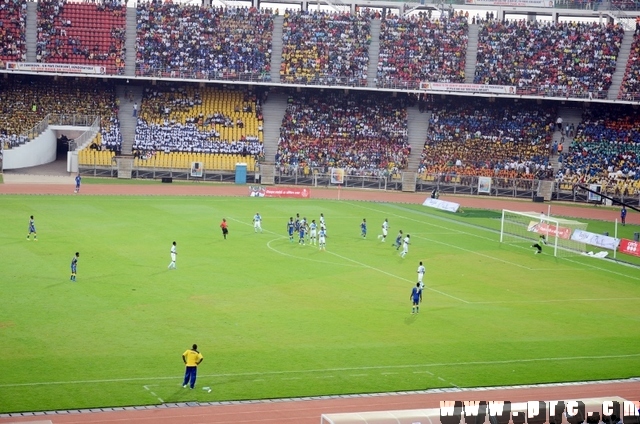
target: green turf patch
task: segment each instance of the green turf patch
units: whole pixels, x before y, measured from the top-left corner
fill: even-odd
[[[72,196],[5,196],[0,209],[0,253],[4,261],[0,271],[0,339],[0,412],[24,411],[196,401],[214,401],[479,386],[636,377],[640,368],[639,327],[640,276],[637,268],[579,256],[563,259],[498,242],[499,213],[469,210],[457,216],[417,206],[380,203],[247,198]],[[288,241],[285,222],[297,213],[317,221],[323,212],[328,226],[327,252]],[[196,342],[204,355],[196,390],[183,389],[181,353]],[[427,287],[420,313],[412,316],[409,298],[419,260],[425,262]],[[409,253],[404,260],[391,245],[399,228],[412,235]],[[69,282],[69,264],[76,250],[80,252],[77,283]],[[26,241],[28,216],[35,215],[39,241]],[[168,270],[170,245],[175,239],[178,249],[177,270]],[[392,228],[385,243],[377,238],[383,219],[388,218]],[[254,233],[252,218],[257,211],[263,216],[264,233]],[[230,236],[224,241],[217,225],[223,217],[229,222]],[[366,217],[370,234],[363,240],[358,226]],[[605,231],[607,223],[589,222],[589,231]]]

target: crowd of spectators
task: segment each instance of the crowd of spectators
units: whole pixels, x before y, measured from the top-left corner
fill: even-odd
[[[453,83],[465,83],[465,74],[466,52],[468,41],[468,12],[456,14],[437,20],[431,20],[427,13],[421,13],[402,18],[396,15],[388,15],[381,21],[380,40],[380,50],[377,74],[377,87],[417,88],[422,81]]]
[[[29,140],[29,136],[24,135],[49,114],[72,115],[99,115],[101,119],[101,128],[105,134],[117,131],[117,107],[115,101],[115,89],[113,83],[81,79],[77,81],[66,79],[56,81],[51,77],[41,77],[35,78],[14,76],[8,79],[0,79],[0,138],[5,141],[5,148],[14,147]],[[120,150],[121,139],[107,137],[110,141],[109,148],[115,150]]]
[[[0,61],[22,61],[26,60],[26,27],[27,5],[26,0],[0,0]]]
[[[640,10],[640,3],[636,0],[610,0],[611,7],[620,10]]]
[[[368,176],[387,176],[397,174],[406,167],[411,148],[408,143],[407,128],[407,105],[409,98],[400,94],[396,97],[386,94],[376,94],[361,92],[345,94],[339,91],[323,92],[308,91],[289,97],[289,102],[281,128],[281,133],[275,160],[281,172],[310,172],[315,169],[321,172],[327,172],[331,167],[344,168],[347,175]]]
[[[491,102],[487,99],[478,99],[453,98],[435,101],[431,108],[432,115],[419,169],[419,174],[443,174],[453,176],[481,176],[510,178],[539,179],[553,177],[553,170],[549,160],[555,116],[554,106],[550,104],[540,105],[516,103],[507,99]]]
[[[635,195],[640,193],[640,113],[636,110],[614,105],[593,105],[590,109],[584,112],[582,122],[578,125],[575,136],[567,153],[563,158],[563,168],[558,172],[557,180],[562,183],[599,184],[606,193],[617,195]]]
[[[271,9],[258,10],[252,7],[202,7],[155,0],[148,3],[138,3],[136,11],[137,21],[137,42],[136,71],[138,75],[192,78],[236,79],[269,81],[274,15]]]
[[[624,100],[630,100],[635,101],[640,100],[640,37],[638,32],[636,31],[631,48],[630,49],[629,58],[626,65],[625,75],[622,82],[618,98]]]
[[[36,58],[38,62],[65,63],[91,65],[104,67],[105,73],[124,75],[124,63],[126,51],[125,44],[125,26],[126,4],[118,0],[105,0],[94,3],[72,3],[65,0],[38,0],[37,19],[38,31],[36,47]]]
[[[181,86],[175,87],[164,86],[145,89],[137,123],[133,149],[137,157],[148,158],[156,152],[170,153],[175,152],[224,154],[241,154],[259,157],[263,155],[263,146],[258,133],[261,129],[262,114],[260,100],[257,94],[247,89],[232,95],[228,92],[214,90],[210,87],[201,89]],[[239,98],[243,102],[234,104],[214,101],[214,97],[224,97],[226,93],[230,98]]]
[[[490,84],[515,86],[519,94],[524,94],[561,97],[606,98],[616,66],[616,62],[624,34],[623,26],[616,24],[608,24],[569,22],[556,23],[520,20],[507,22],[497,21],[487,21],[481,26],[478,37],[477,63],[474,82],[478,84]]]
[[[371,40],[371,13],[367,10],[355,14],[320,11],[300,11],[286,10],[284,16],[282,58],[280,73],[281,82],[307,84],[332,85],[366,86],[369,57],[369,47]]]

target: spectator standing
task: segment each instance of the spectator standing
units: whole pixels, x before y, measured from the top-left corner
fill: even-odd
[[[197,368],[199,364],[203,361],[203,355],[196,349],[198,348],[197,344],[193,344],[191,349],[186,350],[182,355],[182,358],[185,365],[185,374],[183,382],[183,388],[186,388],[189,384],[190,389],[194,389],[196,381],[197,375]]]

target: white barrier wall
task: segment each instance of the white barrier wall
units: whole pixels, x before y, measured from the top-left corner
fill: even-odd
[[[57,142],[55,132],[48,127],[44,132],[30,142],[18,147],[4,150],[4,154],[3,169],[7,170],[12,169],[17,169],[46,164],[56,160],[56,156]]]

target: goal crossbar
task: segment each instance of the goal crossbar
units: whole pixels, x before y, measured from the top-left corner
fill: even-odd
[[[577,221],[534,212],[521,212],[504,209],[502,213],[500,235],[500,242],[517,244],[524,242],[548,246],[553,249],[553,256],[566,256],[572,254],[580,253],[585,251],[585,243],[570,239],[575,229],[586,230],[587,224]]]

